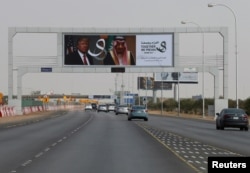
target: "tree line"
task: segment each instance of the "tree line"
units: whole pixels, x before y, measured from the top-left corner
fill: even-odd
[[[202,115],[202,99],[198,99],[196,100],[194,99],[185,98],[181,99],[180,100],[180,113],[194,114],[201,115]],[[165,99],[162,103],[160,99],[159,100],[158,98],[156,103],[153,102],[153,99],[148,99],[147,108],[153,110],[162,110],[168,112],[173,112],[178,110],[178,101],[175,100],[175,99],[169,98],[171,99]],[[239,108],[241,108],[245,110],[248,115],[250,115],[250,97],[244,100],[239,100]],[[210,105],[214,105],[214,99],[205,98],[205,113],[207,116],[208,110],[208,106]],[[231,99],[229,99],[228,102],[228,107],[231,108],[236,107],[236,101]]]

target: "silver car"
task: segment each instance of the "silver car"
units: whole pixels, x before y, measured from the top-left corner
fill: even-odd
[[[128,115],[129,111],[129,107],[126,105],[121,105],[117,106],[115,111],[116,115],[120,114],[124,114]]]
[[[98,105],[97,113],[98,112],[108,112],[107,105],[105,104],[102,104]]]

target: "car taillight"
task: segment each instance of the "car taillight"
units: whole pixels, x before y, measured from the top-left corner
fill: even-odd
[[[248,120],[248,115],[243,115],[243,120],[246,121]]]

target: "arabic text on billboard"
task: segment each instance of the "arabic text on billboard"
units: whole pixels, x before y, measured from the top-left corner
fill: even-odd
[[[169,34],[145,35],[84,35],[80,35],[64,34],[64,66],[91,65],[107,65],[114,66],[112,65],[129,66],[173,66],[173,33],[167,33]]]

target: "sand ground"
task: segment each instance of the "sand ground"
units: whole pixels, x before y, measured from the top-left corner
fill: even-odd
[[[24,115],[8,116],[4,117],[0,117],[0,125],[19,122],[23,122],[24,121],[37,119],[41,118],[45,118],[50,116],[56,111],[46,111],[42,112],[35,112],[28,114]]]

